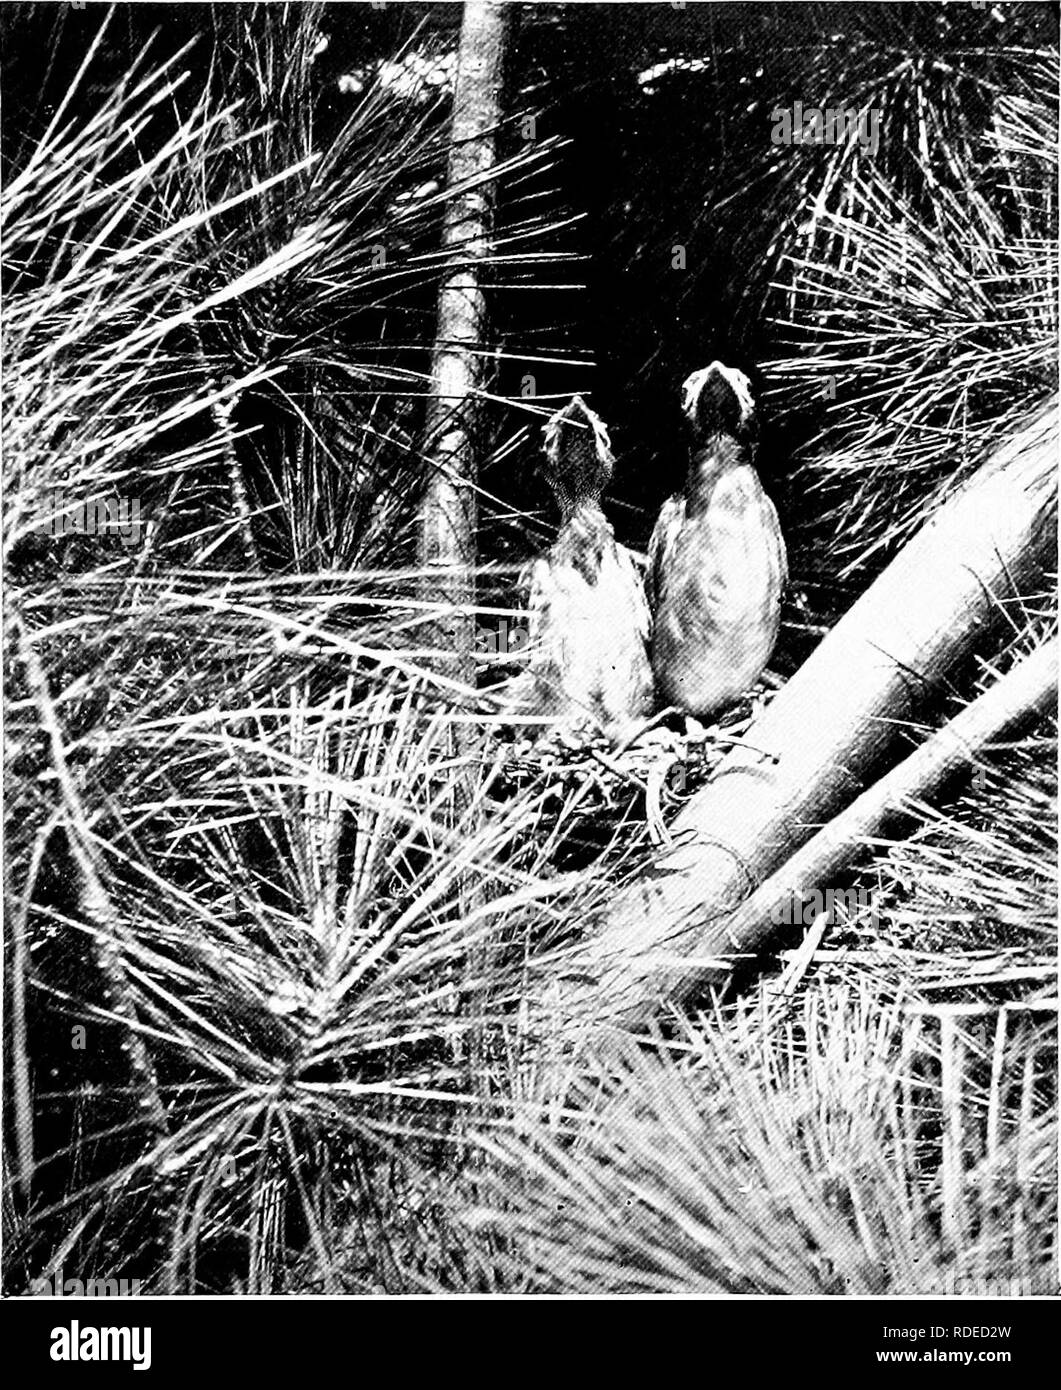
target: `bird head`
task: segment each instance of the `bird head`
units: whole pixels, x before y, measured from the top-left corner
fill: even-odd
[[[582,503],[599,503],[603,491],[611,479],[614,463],[608,431],[603,421],[586,404],[580,396],[576,395],[551,417],[545,428],[543,473],[556,496],[565,517]]]
[[[756,431],[756,411],[749,380],[745,374],[716,360],[707,367],[693,373],[684,381],[682,389],[682,410],[688,422],[695,446],[702,449],[720,435],[727,435],[744,442],[753,442]]]

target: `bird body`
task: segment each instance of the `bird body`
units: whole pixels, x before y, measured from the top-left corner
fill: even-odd
[[[528,568],[529,668],[513,691],[513,708],[547,717],[565,737],[579,739],[601,733],[618,741],[652,708],[653,684],[648,652],[649,613],[640,575],[631,553],[617,543],[600,504],[614,465],[606,427],[578,395],[552,417],[546,429],[544,472],[560,508],[560,525],[554,545]]]
[[[661,700],[699,718],[713,714],[731,704],[756,683],[773,651],[779,630],[781,597],[787,578],[786,552],[775,508],[763,489],[753,464],[754,412],[749,383],[744,375],[717,362],[688,378],[683,387],[683,407],[692,432],[693,446],[685,488],[664,504],[649,546],[649,579],[653,613],[652,664]]]

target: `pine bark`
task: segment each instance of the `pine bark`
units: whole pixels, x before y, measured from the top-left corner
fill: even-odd
[[[422,599],[439,608],[430,628],[436,670],[468,687],[474,688],[474,630],[478,416],[486,369],[487,314],[484,275],[491,249],[494,189],[490,174],[495,163],[496,135],[501,115],[501,86],[509,6],[492,0],[470,0],[464,5],[453,110],[447,185],[457,191],[448,205],[443,235],[447,266],[440,292],[425,434],[428,474],[421,509],[419,547]]]

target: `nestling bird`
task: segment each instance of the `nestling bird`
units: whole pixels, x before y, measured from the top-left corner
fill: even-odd
[[[712,715],[734,702],[757,681],[773,651],[779,630],[781,594],[787,579],[787,555],[775,507],[764,492],[753,464],[757,427],[750,383],[743,373],[716,361],[689,376],[683,386],[682,408],[693,440],[685,487],[664,504],[649,545],[648,581],[653,620],[652,663],[660,699],[697,718]]]
[[[649,613],[639,572],[630,553],[617,543],[601,504],[602,493],[612,477],[614,462],[608,432],[602,420],[577,395],[550,419],[545,430],[543,472],[560,509],[560,525],[554,545],[530,566],[528,603],[529,669],[515,685],[512,710],[547,716],[562,737],[579,741],[602,733],[618,742],[652,709],[653,684],[648,652]]]

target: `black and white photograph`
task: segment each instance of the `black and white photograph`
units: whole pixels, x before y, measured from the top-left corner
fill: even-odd
[[[1057,948],[1058,7],[1051,3],[517,3],[87,3],[0,4],[4,730],[3,1293],[8,1312],[43,1317],[33,1365],[115,1362],[145,1370],[193,1353],[199,1312],[245,1305],[253,1327],[335,1300],[725,1300],[735,1311],[784,1298],[838,1317],[872,1302],[873,1327],[836,1371],[893,1361],[1018,1362],[1009,1313],[1058,1293]],[[150,1324],[178,1298],[185,1332],[168,1353]]]

